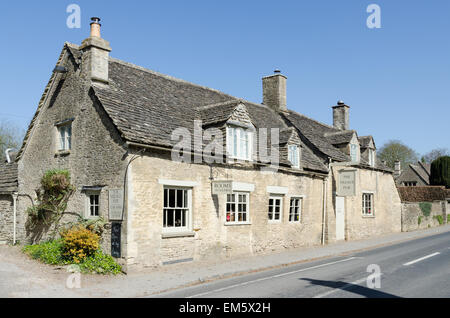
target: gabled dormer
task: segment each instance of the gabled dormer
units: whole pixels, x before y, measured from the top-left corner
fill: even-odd
[[[358,163],[360,162],[361,155],[360,151],[360,147],[356,131],[350,130],[346,130],[342,131],[334,132],[330,133],[326,133],[325,136],[329,143],[340,150],[351,158],[351,162]]]
[[[375,167],[376,163],[376,148],[374,140],[372,136],[362,136],[364,137],[359,137],[358,140],[360,144],[360,148],[361,156],[364,160],[366,160],[371,167]]]
[[[287,165],[294,169],[301,169],[302,143],[297,131],[294,127],[289,127],[291,128],[282,129],[279,136],[280,140],[279,150],[280,154],[280,163]]]

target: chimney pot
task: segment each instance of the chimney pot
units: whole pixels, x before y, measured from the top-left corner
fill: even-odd
[[[91,27],[91,31],[90,36],[93,37],[101,37],[101,24],[99,23],[101,20],[100,18],[96,17],[92,17],[91,20],[92,21],[90,25]]]

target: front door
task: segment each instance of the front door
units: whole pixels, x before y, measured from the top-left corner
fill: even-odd
[[[344,240],[345,238],[345,197],[342,197],[336,196],[336,240]]]

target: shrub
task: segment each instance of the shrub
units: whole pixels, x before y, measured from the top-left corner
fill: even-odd
[[[64,263],[63,259],[62,254],[63,245],[62,240],[58,240],[52,241],[47,242],[37,245],[31,245],[23,247],[23,252],[25,253],[34,259],[38,259],[46,264],[55,265],[60,265]]]
[[[109,274],[113,274],[115,275],[121,273],[121,266],[117,264],[113,258],[109,255],[104,255],[101,251],[97,251],[94,255],[87,257],[80,265],[80,269],[82,273],[88,273]]]
[[[422,221],[422,216],[419,216],[418,219],[418,225],[420,225]]]
[[[442,215],[438,215],[433,217],[438,221],[440,225],[443,225],[444,222],[443,217]]]
[[[450,214],[448,214],[447,217],[447,223],[450,223]]]
[[[428,217],[430,215],[432,206],[431,203],[427,202],[423,202],[418,204],[424,216]]]
[[[64,258],[77,264],[81,263],[85,258],[95,254],[95,253],[99,248],[99,241],[100,237],[96,234],[81,226],[77,226],[67,230],[60,232],[63,240],[63,249],[62,254]]]
[[[444,157],[440,157],[431,163],[431,167],[430,182],[431,185],[436,185],[445,186],[446,188],[450,188],[450,156],[442,156]]]

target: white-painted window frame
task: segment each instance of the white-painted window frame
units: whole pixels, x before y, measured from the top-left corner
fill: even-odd
[[[70,151],[72,147],[72,122],[70,122],[59,126],[57,126],[59,146],[58,147],[59,152],[60,151]]]
[[[292,144],[288,145],[288,159],[291,163],[293,168],[300,168],[300,147],[297,145]]]
[[[225,224],[228,225],[250,224],[250,193],[242,191],[233,191],[233,193],[225,195],[226,200],[225,209]],[[244,213],[239,211],[239,205],[245,205],[245,221],[239,221],[239,213]],[[239,196],[241,195],[245,196],[245,202],[239,202]],[[228,205],[234,205],[234,212],[228,210]],[[230,200],[230,195],[234,195],[234,201]],[[233,212],[234,214],[234,221],[231,221],[231,219]],[[228,219],[228,214],[230,214],[230,219]]]
[[[283,219],[283,202],[284,196],[282,195],[276,194],[272,194],[269,196],[268,213],[268,222],[271,223],[281,223]],[[275,217],[276,213],[275,209],[276,209],[277,205],[279,209],[279,215],[277,220]],[[279,202],[279,206],[276,204],[277,200]],[[272,205],[271,203],[272,200]]]
[[[179,186],[167,185],[163,185],[163,194],[162,227],[162,234],[170,234],[187,233],[192,231],[192,222],[193,218],[192,207],[192,187]],[[175,221],[175,210],[180,210],[185,211],[185,220],[184,225],[171,227],[167,226],[169,210],[173,210],[174,216]],[[183,203],[181,207],[177,207],[177,191],[183,191],[182,199]],[[170,206],[170,199],[169,201],[170,190],[175,190],[175,206]],[[185,198],[184,193],[187,193]]]
[[[354,162],[358,162],[358,145],[354,143],[351,143],[350,146],[350,153],[351,161]]]
[[[303,210],[304,196],[292,196],[290,197],[289,212],[289,223],[300,223],[302,222],[303,214]],[[294,210],[292,209],[298,208],[298,220],[291,220],[291,216],[294,216],[295,219],[296,213],[292,211]],[[298,200],[298,205],[294,205],[293,207],[293,202],[294,200]]]
[[[101,191],[99,190],[90,190],[85,192],[86,199],[85,208],[85,218],[88,219],[93,219],[101,217]],[[91,200],[92,195],[93,196],[97,196],[98,200],[97,204],[92,205]],[[92,211],[91,208],[93,207],[97,207],[98,213],[98,215],[92,215]]]
[[[368,152],[369,150],[368,154],[369,158],[369,165],[372,167],[376,166],[375,165],[375,163],[376,153],[374,149],[369,149]]]
[[[362,215],[365,217],[373,217],[375,216],[375,212],[374,201],[375,197],[374,192],[370,191],[363,191],[362,194]],[[367,201],[366,196],[369,196],[370,199],[369,202],[370,205],[367,205]],[[370,213],[367,212],[367,210],[370,210]]]
[[[228,158],[233,159],[248,161],[252,161],[253,147],[253,130],[244,128],[236,126],[229,125],[226,127],[227,143],[227,150]]]

